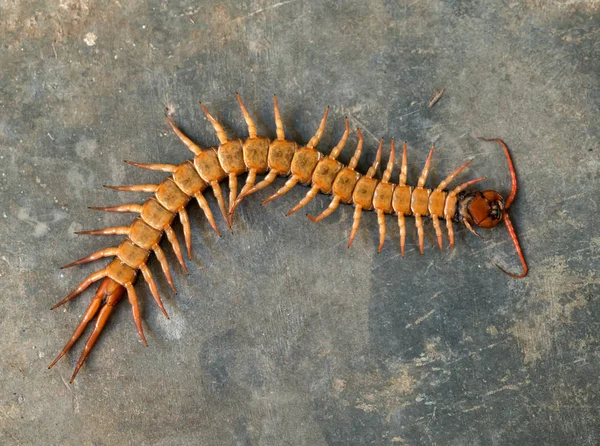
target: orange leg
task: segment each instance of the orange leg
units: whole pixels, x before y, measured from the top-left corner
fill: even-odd
[[[81,355],[78,361],[73,374],[70,380],[71,384],[73,382],[79,370],[95,344],[105,325],[114,307],[121,299],[125,291],[123,287],[112,281],[112,285],[119,285],[113,290],[109,290],[107,293],[106,302],[102,308],[101,308],[93,330],[85,345]]]
[[[109,248],[106,248],[96,252],[86,257],[82,258],[67,265],[61,267],[61,269],[65,269],[73,266],[91,262],[97,260],[101,258],[115,256],[117,255],[117,248],[113,247]]]
[[[418,181],[417,187],[424,187],[425,185],[429,170],[434,149],[433,145],[432,148],[431,148],[427,159]]]
[[[443,250],[443,245],[442,232],[440,224],[439,218],[437,215],[433,214],[432,216],[433,224],[437,238],[438,244],[440,248],[440,250]]]
[[[150,270],[146,264],[139,265],[143,276],[149,287],[154,299],[159,307],[162,311],[166,318],[169,319],[168,313],[167,313],[159,294],[157,286],[155,282],[152,274]]]
[[[178,166],[167,164],[155,164],[139,163],[131,161],[125,160],[127,164],[140,168],[148,170],[159,171],[170,173],[174,173]]]
[[[420,214],[415,214],[415,221],[418,233],[419,246],[421,255],[422,254],[424,254],[424,231],[422,218]]]
[[[469,165],[472,161],[473,160],[469,160],[450,174],[447,178],[442,181],[435,190],[437,191],[441,191],[445,189],[448,185],[448,184],[454,180],[457,175]]]
[[[229,196],[229,220],[231,225],[231,216],[235,205],[237,194],[238,183],[237,179],[237,175],[234,173],[229,173],[229,191],[230,189]]]
[[[218,181],[212,181],[210,184],[213,190],[214,195],[217,201],[218,205],[223,217],[224,218],[229,229],[232,232],[231,226],[225,206],[223,194],[220,186]]]
[[[174,285],[173,281],[168,262],[164,253],[161,247],[157,244],[152,248],[161,266],[162,271],[166,278],[174,293],[177,294],[177,291]]]
[[[283,125],[277,100],[276,96],[275,94],[273,98],[274,100],[274,114],[275,118],[276,128],[277,139],[280,140],[285,140],[285,137]]]
[[[247,196],[253,194],[258,191],[263,189],[272,184],[277,176],[277,171],[271,169],[268,173],[263,180],[255,185],[246,192],[240,194],[236,201],[235,208],[241,201],[243,199]]]
[[[237,99],[241,109],[241,111],[246,122],[248,129],[250,139],[251,138],[256,138],[257,136],[257,132],[256,127],[253,120],[252,119],[243,103],[243,102],[239,93],[236,93]]]
[[[190,274],[189,273],[185,264],[180,246],[177,238],[173,229],[168,225],[164,230],[171,245],[173,249],[178,260],[186,274]]]
[[[194,155],[201,155],[201,149],[182,132],[181,132],[169,118],[170,117],[166,116],[167,121],[174,131],[179,138]]]
[[[256,179],[257,171],[254,169],[250,169],[245,183],[232,207],[230,204],[230,219],[233,214],[235,210],[242,200],[249,192],[254,186]]]
[[[310,190],[307,193],[296,206],[294,206],[285,216],[289,216],[296,212],[307,204],[318,194],[319,190],[318,186],[312,186]]]
[[[71,300],[80,294],[88,288],[92,283],[97,281],[105,277],[107,273],[105,269],[103,269],[93,273],[81,282],[79,286],[72,292],[61,301],[53,306],[51,309],[53,310],[59,307],[65,303]]]
[[[353,222],[350,235],[348,246],[349,249],[351,245],[352,245],[360,223],[362,212],[362,206],[356,204],[353,218]]]
[[[348,165],[349,168],[354,169],[355,169],[359,161],[362,152],[363,142],[363,136],[360,130],[361,129],[357,129],[358,138],[358,142],[357,147]]]
[[[403,147],[403,151],[401,163],[401,168],[399,176],[399,185],[402,186],[406,185],[407,177],[408,166],[407,165],[407,144],[408,143],[404,142]]]
[[[343,149],[347,141],[349,134],[350,131],[348,119],[347,117],[345,120],[345,130],[338,144],[332,150],[329,156],[330,158],[335,159],[339,156],[340,153]]]
[[[218,236],[220,237],[221,235],[216,225],[215,219],[205,198],[201,192],[198,192],[195,196],[200,207],[204,213],[209,223]]]
[[[406,229],[406,223],[404,214],[400,213],[398,215],[398,223],[400,234],[400,240],[401,254],[403,258],[405,253]]]
[[[200,105],[214,129],[221,144],[225,143],[228,140],[225,132],[223,128],[219,122],[211,115],[202,103],[200,103]]]
[[[135,213],[141,213],[142,209],[142,205],[138,204],[124,204],[120,205],[111,207],[89,207],[89,209],[95,210],[99,210],[109,212],[113,212],[124,213],[128,212]]]
[[[182,225],[187,253],[190,260],[192,259],[191,242],[191,230],[190,221],[187,213],[184,207],[179,212],[179,217]]]
[[[448,234],[449,244],[448,248],[452,248],[454,246],[455,242],[454,238],[453,223],[452,218],[446,217],[446,226]]]
[[[291,190],[299,181],[298,177],[292,176],[291,178],[287,180],[287,181],[282,188],[281,188],[275,193],[262,202],[262,206],[273,200],[282,196]]]
[[[309,141],[307,145],[307,147],[314,148],[319,142],[323,135],[329,110],[329,107],[327,107],[323,117],[317,130],[315,134]]]
[[[143,332],[140,311],[136,293],[134,287],[131,283],[129,283],[124,285],[126,289],[128,299],[132,307],[132,311],[135,324],[139,335],[143,343],[147,346],[148,344]]]
[[[117,227],[112,227],[98,230],[82,231],[75,232],[75,234],[80,235],[128,235],[129,231],[129,226],[119,226]]]
[[[69,341],[66,344],[62,350],[49,366],[49,369],[53,367],[71,348],[79,338],[88,324],[94,317],[98,311],[104,297],[108,282],[112,279],[105,278],[96,293],[85,313],[81,321],[77,327]]]
[[[158,189],[158,185],[154,184],[140,184],[136,185],[114,186],[106,185],[102,186],[109,189],[120,191],[135,192],[155,193]]]
[[[331,215],[337,208],[338,207],[341,200],[339,196],[335,196],[328,207],[317,217],[312,216],[307,214],[307,216],[310,220],[314,222],[318,222]]]
[[[379,228],[379,232],[380,240],[378,249],[378,253],[380,253],[384,245],[386,232],[385,214],[383,210],[377,210],[377,216]]]

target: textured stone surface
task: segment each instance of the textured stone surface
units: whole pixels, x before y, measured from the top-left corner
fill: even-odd
[[[598,223],[599,157],[599,3],[594,0],[504,2],[416,1],[400,6],[394,1],[256,1],[158,2],[22,1],[0,1],[0,213],[0,265],[2,341],[0,345],[0,442],[7,444],[310,444],[446,444],[455,445],[596,444],[600,443],[598,380],[600,227]],[[113,238],[75,237],[73,231],[127,223],[131,217],[88,211],[89,205],[110,205],[142,198],[103,189],[101,185],[157,181],[163,176],[124,165],[123,160],[178,163],[190,157],[164,121],[165,108],[186,133],[205,147],[217,142],[197,103],[201,99],[233,134],[246,135],[234,96],[239,90],[263,133],[274,137],[271,95],[278,93],[288,135],[305,143],[315,130],[325,106],[332,105],[330,124],[319,148],[327,153],[342,133],[344,114],[367,135],[360,169],[364,172],[373,160],[379,136],[409,141],[409,180],[414,183],[431,144],[436,143],[430,185],[471,157],[475,159],[464,177],[487,176],[486,186],[507,194],[510,180],[500,148],[474,139],[479,135],[504,138],[513,151],[521,187],[511,212],[532,271],[525,280],[511,280],[493,267],[493,262],[518,271],[514,249],[504,228],[485,232],[483,241],[460,229],[453,251],[437,251],[429,221],[426,228],[426,256],[415,250],[416,231],[410,220],[407,257],[399,256],[397,226],[390,216],[386,246],[377,256],[377,219],[365,213],[355,245],[346,249],[353,209],[345,205],[319,225],[309,222],[302,213],[286,218],[282,215],[307,191],[302,186],[264,208],[259,205],[267,190],[245,201],[234,220],[234,234],[216,238],[195,205],[190,207],[195,258],[186,277],[168,252],[179,293],[173,297],[164,279],[158,281],[172,320],[164,320],[143,283],[138,285],[149,348],[139,342],[127,303],[121,303],[74,385],[67,384],[82,343],[50,371],[45,368],[71,334],[91,297],[89,292],[54,313],[48,310],[97,265],[61,271],[57,267],[118,241]],[[315,215],[330,199],[320,195],[306,209]],[[447,92],[431,110],[426,105],[436,87]],[[352,152],[347,148],[340,158],[347,163]]]

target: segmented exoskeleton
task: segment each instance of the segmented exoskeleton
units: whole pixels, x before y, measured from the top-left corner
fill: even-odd
[[[277,176],[290,176],[284,186],[265,200],[263,204],[282,196],[299,183],[311,185],[308,194],[286,214],[293,214],[312,200],[319,192],[334,195],[331,203],[318,217],[308,216],[315,223],[332,214],[341,202],[354,204],[355,210],[348,248],[352,243],[358,229],[363,210],[374,210],[377,214],[380,237],[378,252],[383,248],[386,232],[385,214],[395,213],[398,218],[401,253],[405,254],[406,224],[405,216],[414,216],[417,228],[420,253],[424,248],[423,217],[431,217],[440,249],[443,247],[440,219],[445,219],[450,248],[454,245],[453,221],[461,223],[476,235],[473,225],[489,229],[504,220],[523,267],[522,274],[507,274],[516,278],[525,277],[528,269],[515,232],[507,212],[515,197],[517,186],[515,170],[507,147],[501,139],[483,140],[498,142],[504,150],[512,180],[512,190],[506,201],[495,191],[465,191],[469,187],[485,179],[479,178],[467,181],[451,190],[445,189],[471,161],[464,163],[433,189],[425,188],[433,152],[432,147],[415,187],[407,185],[407,146],[404,142],[398,185],[390,182],[394,164],[395,144],[392,138],[389,162],[380,181],[374,177],[381,161],[383,138],[380,142],[375,161],[364,176],[355,170],[362,150],[363,136],[357,128],[358,144],[347,167],[336,159],[346,143],[350,130],[347,118],[342,138],[327,157],[315,148],[323,135],[328,113],[327,109],[315,134],[303,148],[295,142],[286,140],[276,96],[273,98],[277,138],[273,141],[258,135],[253,121],[238,94],[238,99],[250,136],[245,140],[228,138],[220,123],[200,104],[215,130],[220,143],[218,147],[202,149],[181,132],[167,116],[167,121],[180,139],[195,156],[179,165],[128,163],[141,168],[166,172],[172,174],[159,184],[145,184],[126,186],[104,186],[121,191],[148,192],[154,195],[142,204],[127,204],[111,207],[95,207],[91,209],[113,212],[132,212],[140,215],[129,225],[77,233],[93,235],[126,235],[125,240],[117,247],[106,248],[63,267],[70,267],[106,257],[115,257],[106,267],[90,275],[71,293],[51,309],[56,308],[71,300],[97,281],[102,282],[74,333],[56,359],[50,364],[50,368],[73,346],[91,320],[97,315],[96,323],[71,377],[71,383],[96,342],[114,307],[126,294],[132,308],[133,316],[141,341],[146,344],[134,283],[140,270],[159,308],[168,317],[147,262],[151,251],[155,254],[170,286],[175,290],[166,256],[158,244],[165,233],[182,268],[187,272],[181,249],[171,225],[177,215],[182,223],[187,254],[191,259],[191,229],[186,207],[190,200],[196,199],[213,229],[220,235],[213,216],[203,193],[210,187],[215,195],[220,210],[230,230],[233,212],[244,198],[270,185]],[[227,178],[229,185],[229,207],[227,211],[220,183]],[[246,182],[237,196],[237,177],[247,172]],[[257,176],[266,173],[265,179],[255,184]]]

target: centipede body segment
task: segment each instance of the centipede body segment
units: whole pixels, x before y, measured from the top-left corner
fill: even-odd
[[[309,185],[308,193],[286,214],[291,215],[304,207],[319,193],[333,195],[330,205],[317,216],[306,215],[315,223],[331,215],[341,203],[352,204],[355,210],[348,244],[349,248],[357,234],[363,211],[374,211],[379,225],[379,253],[383,248],[387,235],[386,214],[395,214],[398,222],[400,251],[403,257],[405,253],[407,216],[413,216],[416,225],[420,252],[424,253],[424,219],[431,218],[439,248],[443,249],[442,219],[445,223],[450,249],[454,244],[453,223],[460,223],[476,234],[474,227],[490,228],[504,220],[523,267],[523,273],[517,274],[504,273],[516,278],[525,277],[528,269],[513,226],[507,212],[515,197],[517,186],[515,170],[506,144],[501,139],[481,139],[497,142],[504,151],[512,180],[511,193],[506,200],[495,191],[466,190],[485,178],[478,178],[466,181],[452,189],[446,189],[472,161],[465,162],[433,189],[427,188],[426,184],[434,151],[432,147],[415,186],[407,184],[407,143],[403,144],[398,183],[392,182],[396,145],[392,138],[389,158],[381,179],[375,178],[382,156],[384,141],[380,141],[374,162],[363,176],[356,169],[364,144],[362,133],[357,128],[358,142],[349,164],[345,165],[337,159],[347,142],[350,132],[348,119],[339,142],[326,157],[316,147],[324,133],[329,110],[327,109],[314,136],[303,146],[286,138],[277,100],[274,96],[274,112],[277,135],[275,141],[258,135],[254,122],[238,94],[238,101],[250,135],[245,139],[230,139],[219,122],[200,104],[217,135],[220,146],[202,149],[190,139],[167,117],[167,121],[181,141],[193,153],[194,158],[179,165],[126,162],[139,168],[165,172],[171,175],[160,183],[105,187],[121,191],[152,193],[151,197],[142,204],[135,203],[90,209],[138,214],[130,225],[78,232],[89,235],[126,235],[124,241],[116,247],[106,248],[69,264],[65,268],[109,257],[113,258],[107,266],[91,274],[72,292],[52,308],[56,308],[73,299],[97,281],[102,281],[81,321],[69,341],[49,367],[53,367],[72,347],[92,320],[96,322],[72,375],[72,382],[106,324],[114,308],[126,295],[140,339],[146,344],[134,283],[140,271],[162,313],[168,317],[147,261],[153,252],[169,285],[176,292],[166,256],[159,244],[165,234],[183,270],[187,272],[182,250],[171,225],[177,217],[182,224],[187,255],[191,258],[191,225],[185,208],[194,198],[214,231],[221,235],[204,194],[211,188],[227,226],[231,230],[234,211],[245,198],[269,186],[277,176],[289,176],[284,185],[265,200],[263,205],[284,195],[299,183]],[[227,206],[221,184],[227,180],[229,192]],[[238,194],[238,176],[247,174],[246,179]],[[257,182],[259,174],[265,177]]]

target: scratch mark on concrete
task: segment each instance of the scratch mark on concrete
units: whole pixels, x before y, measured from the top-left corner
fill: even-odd
[[[433,309],[426,314],[415,320],[412,324],[410,323],[405,326],[405,329],[407,329],[414,325],[418,325],[433,314],[435,311],[435,309]]]
[[[264,12],[270,10],[298,1],[299,0],[288,0],[286,1],[280,2],[263,8],[259,8],[259,9],[245,16],[235,19],[236,22],[245,20],[250,18],[256,15]]]
[[[490,391],[485,394],[485,396],[490,396],[503,391],[509,390],[516,391],[514,390],[519,390],[519,387],[515,385],[506,385],[502,387],[501,388]]]

